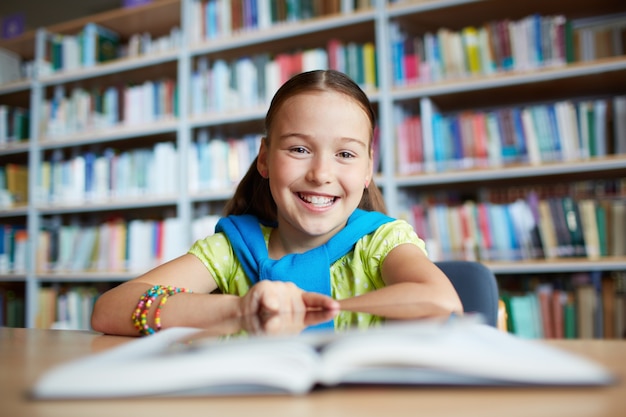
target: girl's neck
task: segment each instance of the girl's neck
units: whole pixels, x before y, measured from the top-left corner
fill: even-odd
[[[303,253],[327,243],[328,239],[315,239],[314,237],[298,238],[292,238],[281,233],[278,227],[271,230],[268,245],[268,250],[269,258],[277,260],[288,254],[299,253]]]

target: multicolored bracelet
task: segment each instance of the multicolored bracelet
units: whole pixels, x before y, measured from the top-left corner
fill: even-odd
[[[135,328],[137,329],[140,334],[145,335],[153,334],[161,329],[161,324],[160,313],[161,309],[166,302],[168,297],[181,293],[191,293],[191,291],[184,288],[181,288],[169,286],[155,285],[147,291],[141,296],[137,305],[131,317]],[[161,297],[156,309],[154,321],[155,325],[154,329],[148,325],[147,316],[152,305],[158,297]]]

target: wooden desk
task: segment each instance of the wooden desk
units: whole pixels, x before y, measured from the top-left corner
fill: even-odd
[[[587,356],[607,366],[615,372],[622,381],[616,386],[596,388],[355,388],[320,391],[304,396],[265,396],[206,398],[169,398],[109,400],[35,401],[27,397],[28,389],[42,373],[53,365],[111,347],[130,340],[124,337],[106,336],[88,332],[73,331],[0,328],[0,417],[59,416],[68,417],[105,416],[109,417],[136,416],[204,416],[230,417],[235,416],[258,417],[264,416],[323,417],[345,416],[358,417],[377,416],[416,416],[509,417],[566,416],[621,417],[626,415],[626,341],[598,340],[575,340],[549,341],[553,345]],[[149,375],[137,376],[138,383]]]

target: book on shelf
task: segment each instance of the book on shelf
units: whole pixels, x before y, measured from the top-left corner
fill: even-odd
[[[502,387],[539,386],[599,386],[611,384],[615,381],[611,373],[597,364],[583,358],[534,341],[525,340],[479,322],[472,317],[457,317],[450,319],[434,319],[388,321],[371,328],[350,328],[338,331],[317,328],[297,334],[261,334],[250,331],[244,334],[223,336],[224,323],[210,329],[171,328],[100,353],[59,365],[45,373],[32,387],[31,394],[35,399],[72,398],[108,398],[165,395],[169,396],[259,394],[279,393],[296,395],[309,393],[313,390],[353,385],[446,386],[498,386]],[[295,321],[292,316],[285,315],[271,318],[288,322]],[[259,328],[263,329],[262,318],[245,317],[249,322],[256,321]],[[137,384],[136,375],[150,376]]]
[[[600,188],[600,183],[596,183],[592,189],[585,183],[564,187],[541,186],[516,188],[498,191],[497,189],[483,190],[475,202],[465,196],[461,199],[454,193],[440,193],[426,194],[406,208],[406,216],[420,231],[420,236],[436,250],[429,253],[432,259],[477,259],[487,261],[574,258],[600,259],[607,256],[626,256],[626,251],[624,227],[626,223],[626,206],[621,198],[612,191],[620,187],[619,182],[609,181],[604,183],[607,194],[602,197],[592,197]],[[463,208],[468,202],[472,205],[471,209]],[[419,205],[420,210],[414,210]]]
[[[510,289],[504,286],[501,296],[506,306],[507,315],[510,322],[509,331],[522,338],[544,338],[569,339],[573,338],[592,339],[622,339],[626,337],[625,316],[623,306],[626,301],[625,286],[626,282],[620,273],[581,272],[569,275],[566,279],[547,280],[534,284],[524,280],[516,283],[523,289]]]
[[[0,85],[3,84],[8,83],[19,80],[23,77],[22,76],[21,70],[22,62],[21,57],[17,54],[9,50],[4,48],[0,48]]]
[[[59,286],[49,286],[38,288],[38,307],[35,320],[35,324],[36,328],[51,329],[82,330],[91,330],[90,319],[94,304],[99,294],[98,289],[92,286],[73,286],[69,287]]]
[[[25,306],[24,296],[17,291],[10,288],[4,288],[0,286],[0,326],[13,327],[24,327],[25,319],[24,320]]]
[[[614,126],[614,138],[613,149],[616,154],[626,154],[626,95],[618,95],[613,98],[613,119],[615,123]]]

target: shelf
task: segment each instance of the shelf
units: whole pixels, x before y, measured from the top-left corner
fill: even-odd
[[[43,205],[35,205],[41,215],[46,215],[78,213],[119,210],[126,210],[176,205],[177,200],[176,196],[166,197],[159,197],[137,196],[135,197],[127,197],[100,202],[100,201],[85,202],[73,204],[61,204],[55,205],[51,204]]]
[[[578,92],[585,82],[599,81],[605,84],[614,77],[617,82],[622,81],[614,92],[624,91],[626,84],[622,82],[626,77],[626,57],[620,56],[587,63],[583,62],[555,68],[548,68],[524,72],[503,72],[499,74],[446,81],[427,85],[419,85],[394,89],[391,93],[394,100],[405,100],[426,97],[434,97],[478,91],[483,92],[487,90],[502,89],[513,87],[519,87],[526,88],[530,85],[552,83],[550,88],[555,89],[554,82],[559,81],[575,81],[577,85],[577,95],[585,95]],[[518,97],[513,97],[517,101],[523,101]],[[596,77],[603,77],[598,81]]]
[[[233,123],[237,123],[255,121],[259,121],[261,129],[263,125],[262,122],[267,111],[267,107],[262,107],[251,109],[239,109],[226,112],[220,112],[190,116],[189,123],[192,128],[214,126],[218,126]]]
[[[175,50],[156,54],[152,54],[129,58],[125,58],[107,62],[88,68],[81,68],[73,70],[55,72],[54,74],[42,76],[40,80],[43,87],[72,82],[126,72],[151,67],[162,64],[176,61],[180,52]]]
[[[191,202],[196,203],[215,201],[225,201],[229,199],[233,195],[235,187],[230,189],[216,190],[210,192],[206,191],[202,191],[197,193],[191,194],[190,197]]]
[[[138,276],[140,272],[71,272],[57,272],[53,273],[37,273],[36,278],[42,282],[49,283],[61,282],[74,283],[80,283],[89,282],[93,283],[100,282],[106,283],[111,282],[122,282],[127,281]]]
[[[8,282],[15,283],[25,283],[27,279],[26,275],[24,274],[0,274],[0,283]]]
[[[570,273],[600,271],[626,271],[626,258],[610,258],[594,260],[579,258],[569,258],[571,259],[548,260],[527,260],[515,262],[483,262],[496,274],[521,274],[562,273]]]
[[[44,138],[39,142],[39,146],[42,150],[93,144],[121,140],[132,139],[141,137],[171,133],[176,133],[178,126],[178,121],[175,119],[167,119],[153,122],[149,125],[128,126],[123,124],[118,126],[106,129],[98,129],[86,131],[66,136],[62,139],[52,138]]]
[[[502,180],[520,178],[532,178],[594,172],[607,172],[617,170],[626,170],[626,155],[619,155],[603,158],[595,158],[590,160],[571,162],[546,163],[541,165],[509,166],[485,169],[478,169],[420,174],[408,176],[396,176],[395,183],[401,187],[448,184]]]
[[[5,155],[10,155],[15,154],[24,153],[28,152],[29,148],[29,144],[26,140],[26,142],[16,142],[1,144],[0,147],[0,156]]]
[[[4,95],[19,92],[24,92],[29,90],[31,86],[32,80],[19,80],[8,83],[0,84],[0,95]]]
[[[25,206],[17,206],[19,207],[5,208],[0,208],[0,218],[17,217],[26,216],[28,212],[28,208]]]

